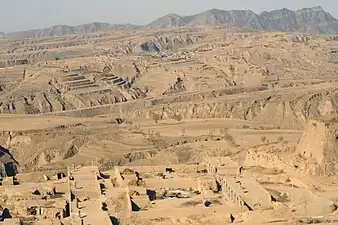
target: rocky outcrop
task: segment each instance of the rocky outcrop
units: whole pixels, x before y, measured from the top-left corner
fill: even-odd
[[[182,47],[196,43],[203,39],[205,37],[202,35],[192,35],[188,33],[188,34],[165,35],[159,35],[147,38],[144,42],[138,45],[139,44],[132,44],[132,46],[130,46],[130,51],[137,52],[141,51],[146,52],[153,53],[157,53],[165,51],[175,51],[181,47]]]

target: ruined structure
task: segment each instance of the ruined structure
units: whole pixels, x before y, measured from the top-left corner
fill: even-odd
[[[100,185],[98,181],[99,171],[97,167],[91,166],[86,167],[82,167],[78,169],[72,169],[68,168],[68,183],[69,207],[70,217],[65,220],[74,224],[93,224],[99,220],[101,224],[111,224],[109,217],[107,213],[101,209],[103,203],[101,194],[101,190]]]
[[[26,202],[27,216],[33,216],[36,218],[40,219],[49,218],[54,220],[58,220],[62,219],[66,217],[66,203],[67,202],[63,201],[58,204],[53,203],[52,201],[48,201],[40,199],[41,200],[30,200]]]
[[[20,220],[21,219],[15,218],[7,218],[6,220],[5,218],[3,222],[2,223],[0,219],[0,225],[20,225],[22,224]]]
[[[246,152],[244,163],[244,166],[249,168],[252,167],[262,167],[271,169],[275,169],[283,171],[289,171],[289,165],[285,162],[284,162],[282,158],[275,154],[271,152],[267,152],[262,150],[263,149],[256,150],[258,149],[251,149]]]
[[[271,196],[255,179],[251,178],[241,178],[221,177],[217,177],[218,181],[221,185],[223,194],[225,198],[231,201],[240,207],[244,210],[264,210],[272,208]]]
[[[205,157],[203,164],[206,166],[208,174],[212,176],[214,176],[217,174],[223,174],[224,170],[228,170],[230,168],[228,167],[237,168],[238,166],[239,165],[228,157],[207,157],[206,159]]]
[[[209,157],[204,160],[207,167],[208,175],[215,178],[216,182],[217,189],[213,188],[208,189],[216,191],[214,190],[220,189],[222,192],[225,199],[233,203],[237,206],[244,210],[264,210],[272,208],[271,196],[255,179],[251,178],[230,177],[225,174],[231,170],[236,172],[238,165],[228,157]],[[198,179],[199,185],[203,184],[202,180]],[[209,183],[211,181],[209,178]],[[211,187],[213,185],[208,185]]]
[[[297,153],[302,157],[308,160],[312,160],[317,166],[315,173],[325,175],[333,175],[337,174],[338,168],[338,118],[316,119],[312,119],[308,121],[305,127],[304,132],[300,141],[297,147]]]

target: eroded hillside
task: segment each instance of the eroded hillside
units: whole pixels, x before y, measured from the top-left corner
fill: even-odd
[[[28,65],[17,66],[12,68],[7,67],[1,71],[3,77],[0,95],[1,113],[20,113],[31,114],[55,112],[72,110],[151,98],[160,99],[167,95],[181,95],[187,93],[195,93],[186,100],[192,101],[209,98],[207,92],[217,93],[218,89],[231,88],[242,88],[242,92],[250,92],[251,88],[277,91],[282,89],[295,87],[299,90],[307,86],[323,84],[323,93],[327,85],[335,87],[337,65],[335,64],[336,52],[335,48],[338,43],[329,37],[319,36],[254,33],[249,34],[241,33],[227,33],[221,30],[190,29],[186,30],[182,28],[171,32],[167,30],[145,35],[143,30],[127,37],[118,34],[113,35],[99,35],[90,37],[83,47],[68,46],[75,51],[85,51],[92,41],[98,38],[105,44],[96,44],[102,51],[78,60],[75,55],[70,59],[57,59],[53,61],[44,61],[38,57],[39,62]],[[294,106],[300,104],[302,109],[295,112],[305,119],[309,113],[308,105],[313,105],[316,100],[330,99],[333,109],[336,105],[337,99],[334,91],[314,98],[310,95],[303,94],[290,102],[291,111],[295,111]],[[49,51],[54,54],[60,51],[67,51],[57,43],[68,43],[66,39],[58,38],[61,40],[51,43],[41,40]],[[44,52],[44,48],[24,50],[25,54],[33,51]],[[234,117],[247,118],[249,113],[243,113]],[[257,100],[259,108],[264,108],[265,104]],[[273,91],[267,98],[275,99]],[[33,42],[28,42],[22,46],[31,46]],[[213,115],[210,111],[203,114]],[[280,104],[289,104],[281,100]],[[244,111],[251,111],[248,106]],[[113,42],[109,48],[106,44]],[[106,41],[107,36],[112,38]],[[302,99],[302,104],[297,101]],[[34,45],[40,42],[36,40]],[[190,117],[189,113],[183,113]]]

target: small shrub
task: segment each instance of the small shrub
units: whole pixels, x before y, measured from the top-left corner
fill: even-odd
[[[134,130],[137,132],[140,132],[141,130],[141,126],[142,125],[138,124],[134,126]]]
[[[156,139],[160,139],[161,137],[161,136],[160,132],[157,132],[154,134]]]
[[[156,122],[154,123],[158,123],[158,120],[162,119],[161,118],[159,114],[154,113],[153,115],[152,113],[152,120]]]
[[[129,168],[125,168],[122,172],[122,174],[126,174],[126,175],[130,174],[134,174],[135,172],[135,171]]]
[[[179,122],[182,121],[183,118],[182,115],[178,114],[176,114],[173,116],[173,120],[174,119]]]
[[[132,179],[134,180],[130,180],[128,183],[128,186],[132,186],[145,187],[146,185],[145,181],[143,180],[138,180]]]
[[[281,142],[285,139],[281,136],[278,137],[278,142]]]
[[[229,130],[228,128],[222,128],[221,130],[220,128],[220,133],[224,135],[227,134],[228,134]]]
[[[117,186],[117,178],[113,178],[112,177],[111,182],[114,188],[115,187]]]
[[[129,125],[133,125],[132,120],[126,120],[125,123]]]
[[[282,143],[285,145],[289,144],[288,143],[287,139],[286,141],[285,139]]]
[[[181,128],[182,136],[184,137],[186,133],[186,128]]]
[[[262,136],[261,139],[262,142],[265,143],[267,139],[266,136]]]
[[[202,203],[200,202],[202,201],[189,201],[182,203],[181,206],[184,207],[194,207]]]
[[[134,190],[129,190],[129,193],[130,197],[136,196],[140,196],[140,193]]]

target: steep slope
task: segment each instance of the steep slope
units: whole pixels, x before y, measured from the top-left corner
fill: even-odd
[[[188,25],[209,25],[216,26],[226,24],[240,26],[247,26],[254,29],[263,29],[259,16],[250,10],[237,10],[227,11],[215,9],[211,9],[202,13],[191,16],[184,17],[183,20],[187,21]]]
[[[183,26],[187,25],[186,21],[180,16],[176,14],[169,14],[155,20],[148,25],[148,27],[153,28],[158,28],[175,27]]]
[[[323,33],[338,33],[338,27],[337,20],[331,15],[318,6],[313,8],[305,8],[297,11],[293,11],[286,9],[277,10],[269,12],[263,12],[259,15],[263,19],[265,26],[265,30],[291,32],[296,31],[310,33],[318,34]]]
[[[299,10],[295,12],[298,24],[299,24],[301,30],[302,29],[307,29],[306,32],[317,33],[337,33],[338,31],[338,21],[330,14],[326,12],[320,7],[313,7],[315,8]]]
[[[272,12],[266,12],[266,11],[261,13],[260,16],[264,22],[266,31],[267,30],[276,31],[294,31],[298,29],[298,25],[296,20],[296,16],[294,12],[288,9],[283,8],[285,9],[270,11]]]

